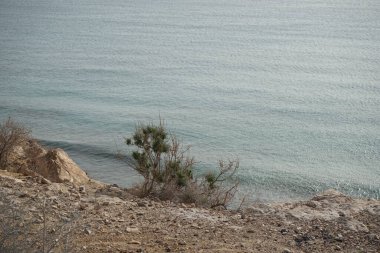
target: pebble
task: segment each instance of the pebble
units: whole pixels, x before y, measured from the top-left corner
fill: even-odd
[[[138,228],[136,227],[127,227],[126,230],[127,233],[139,233],[140,232]]]
[[[137,205],[140,207],[147,207],[148,205],[148,203],[144,201],[141,201],[137,202]]]
[[[342,242],[343,240],[343,236],[340,234],[339,233],[335,239],[337,241]]]
[[[85,228],[84,231],[85,233],[89,235],[93,233],[92,232],[89,228]]]
[[[81,185],[80,187],[79,185],[79,192],[81,193],[85,193],[85,186]]]
[[[178,244],[182,246],[186,245],[187,243],[184,241],[179,241]]]
[[[26,192],[24,192],[20,194],[19,197],[19,198],[23,198],[30,197],[30,194]]]
[[[316,202],[312,201],[308,201],[305,205],[312,208],[316,208],[317,206]]]
[[[280,231],[282,235],[286,235],[289,231],[288,229],[284,228],[280,230]]]

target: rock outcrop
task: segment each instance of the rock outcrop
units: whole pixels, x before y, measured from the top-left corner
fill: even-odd
[[[15,151],[14,163],[10,170],[14,172],[18,172],[30,176],[40,176],[45,179],[55,183],[70,182],[76,184],[83,184],[88,183],[89,179],[85,172],[68,156],[66,152],[59,148],[47,150],[42,147],[35,141],[30,141],[25,147],[17,147]]]
[[[29,245],[41,245],[41,235],[44,228],[44,210],[46,210],[47,244],[54,242],[54,252],[64,252],[63,248],[70,247],[70,252],[149,252],[220,253],[229,252],[254,253],[259,252],[268,253],[277,252],[282,253],[321,252],[380,252],[380,202],[376,200],[358,199],[349,197],[335,191],[326,191],[307,201],[279,204],[257,205],[243,212],[214,210],[197,208],[192,205],[178,204],[168,201],[161,202],[148,199],[140,199],[129,194],[128,190],[114,186],[88,183],[84,186],[68,182],[44,184],[39,183],[36,177],[16,175],[5,171],[0,171],[0,223],[8,221],[3,217],[7,217],[12,207],[22,214],[14,223],[4,223],[17,228],[22,223],[21,234],[17,235],[17,245],[22,249],[26,248],[31,252]],[[13,246],[12,241],[8,238],[9,246]],[[67,231],[70,240],[65,240]],[[11,233],[9,238],[15,238]]]
[[[126,189],[113,185],[106,185],[90,180],[87,176],[63,150],[59,149],[46,150],[32,140],[26,147],[15,149],[13,163],[9,169],[23,174],[23,175],[0,170],[0,241],[5,238],[5,244],[0,245],[0,252],[36,252],[41,250],[41,234],[49,235],[43,243],[54,245],[54,252],[63,252],[68,245],[71,252],[175,252],[198,253],[244,252],[249,253],[262,252],[266,253],[279,252],[285,253],[294,252],[380,252],[380,200],[364,199],[350,197],[334,190],[325,191],[308,200],[288,203],[255,204],[240,211],[203,209],[197,208],[193,205],[179,204],[168,201],[155,201],[151,199],[141,199],[134,196]],[[13,210],[17,210],[20,216],[12,220]],[[20,248],[4,251],[3,245]],[[13,231],[21,231],[15,237]],[[37,247],[33,251],[31,245]]]
[[[33,170],[45,178],[53,182],[61,183],[62,182],[71,182],[77,184],[82,184],[90,181],[86,174],[62,149],[51,149],[44,155],[36,158],[35,161],[36,166]]]

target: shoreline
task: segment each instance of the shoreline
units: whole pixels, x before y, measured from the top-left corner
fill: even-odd
[[[322,192],[307,200],[302,201],[266,204],[254,203],[243,209],[237,210],[218,210],[196,207],[191,204],[184,204],[145,198],[139,198],[131,194],[127,189],[95,181],[87,176],[61,149],[45,151],[35,148],[31,150],[41,152],[35,164],[40,166],[39,171],[45,175],[24,169],[22,174],[0,170],[0,209],[4,210],[1,222],[8,222],[4,215],[13,208],[21,214],[16,222],[8,224],[18,226],[21,219],[24,228],[18,238],[25,236],[29,240],[21,241],[16,245],[26,247],[35,240],[35,247],[42,247],[41,235],[44,228],[48,228],[46,245],[52,244],[56,252],[63,252],[66,245],[74,252],[208,252],[264,252],[268,253],[277,252],[284,253],[307,252],[376,252],[380,247],[380,200],[352,198],[334,190]],[[66,235],[58,228],[62,225],[69,228]],[[50,166],[48,171],[42,169],[46,165]],[[46,153],[48,159],[52,159],[53,163],[45,159]],[[4,236],[4,229],[0,234]],[[57,173],[52,173],[55,168]]]
[[[43,182],[34,177],[0,171],[0,194],[1,198],[0,209],[7,202],[3,199],[14,200],[12,207],[23,213],[22,220],[36,220],[29,238],[41,234],[43,212],[42,203],[46,203],[47,217],[50,240],[60,236],[54,228],[59,226],[64,221],[71,225],[69,246],[75,252],[212,252],[264,252],[269,253],[276,252],[285,253],[308,252],[377,252],[380,246],[380,201],[359,199],[354,199],[332,190],[319,194],[306,201],[276,204],[255,204],[241,211],[198,208],[191,205],[137,198],[121,188],[115,186],[92,182],[80,186],[69,182],[59,183]],[[63,241],[59,241],[55,247],[56,252],[63,252]],[[20,241],[20,245],[26,244]]]
[[[261,197],[260,201],[266,203],[272,203],[281,202],[284,198],[288,201],[296,201],[308,199],[318,193],[332,188],[353,197],[366,198],[374,198],[380,201],[380,188],[375,189],[375,184],[371,185],[363,185],[359,183],[348,183],[345,181],[337,182],[320,182],[313,184],[312,177],[303,179],[306,182],[301,185],[295,186],[296,190],[292,190],[293,186],[289,189],[285,189],[288,193],[284,195],[284,189],[280,184],[275,188],[269,189],[267,184],[259,183],[259,186],[255,185],[242,185],[244,192],[248,191],[254,195],[258,192]],[[53,145],[58,143],[53,141],[49,142],[43,140],[41,143],[44,147],[53,148],[59,147],[65,150],[72,157],[74,161],[90,175],[100,181],[104,181],[110,184],[116,184],[126,188],[131,187],[138,183],[139,176],[131,167],[129,170],[127,162],[119,159],[111,152],[106,152],[102,149],[99,149],[98,152],[103,152],[108,155],[100,160],[100,165],[93,161],[97,158],[97,153],[91,154],[86,154],[78,153],[71,148],[67,151],[68,146],[73,145],[68,143],[62,146]],[[265,171],[263,175],[264,180],[276,177],[280,177],[281,172],[277,172],[265,174]],[[292,182],[297,184],[298,175],[289,173],[288,177],[293,177]],[[91,169],[95,165],[100,166],[97,170]],[[311,186],[318,190],[310,190]],[[291,182],[283,182],[283,184],[288,184]],[[108,173],[114,174],[111,177]],[[262,196],[265,192],[267,196]],[[109,163],[104,162],[106,159]],[[268,195],[268,191],[272,193]],[[256,197],[251,199],[257,199]]]

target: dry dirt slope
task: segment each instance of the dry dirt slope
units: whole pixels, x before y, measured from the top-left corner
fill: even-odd
[[[16,226],[21,232],[16,236],[10,235],[3,245],[3,249],[17,248],[17,252],[34,252],[51,247],[54,252],[380,252],[380,202],[375,200],[353,199],[331,190],[316,196],[310,200],[302,202],[252,206],[241,212],[205,210],[185,205],[134,198],[123,189],[90,181],[80,185],[68,182],[62,183],[52,183],[39,177],[25,176],[0,170],[0,219],[2,227],[0,239],[4,239],[7,227]],[[10,210],[16,210],[20,217],[15,220],[9,219]]]

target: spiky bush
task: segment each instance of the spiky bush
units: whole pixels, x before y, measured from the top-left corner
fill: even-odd
[[[150,196],[154,196],[161,199],[187,203],[194,203],[201,206],[216,207],[226,207],[232,200],[235,195],[239,183],[234,176],[239,166],[238,160],[226,161],[219,161],[219,171],[209,172],[203,177],[196,179],[193,176],[194,159],[188,156],[189,147],[183,147],[175,136],[168,133],[161,120],[159,125],[150,124],[148,125],[139,125],[132,137],[125,139],[127,145],[135,146],[136,148],[132,153],[132,157],[134,161],[133,167],[144,179],[140,187],[139,195],[143,197]]]
[[[134,145],[138,149],[132,152],[132,157],[135,162],[134,169],[145,178],[142,187],[142,195],[145,196],[152,194],[153,192],[158,193],[163,192],[168,188],[181,188],[186,187],[189,182],[193,178],[192,169],[194,163],[193,159],[185,155],[188,148],[183,148],[177,139],[173,136],[168,134],[161,121],[158,126],[150,125],[140,125],[136,130],[132,138],[126,138],[126,145]]]

